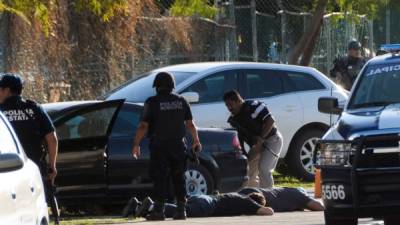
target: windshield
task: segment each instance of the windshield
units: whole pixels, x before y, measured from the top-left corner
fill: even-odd
[[[357,85],[353,95],[350,101],[348,108],[351,109],[366,107],[381,106],[385,106],[391,104],[400,102],[400,64],[382,64],[378,65],[368,66],[364,71]]]
[[[143,102],[149,97],[155,95],[155,90],[152,86],[156,73],[152,72],[151,73],[145,74],[129,81],[105,95],[107,100],[116,99],[125,99],[131,102]],[[176,85],[178,85],[196,73],[192,72],[171,72],[174,77]]]

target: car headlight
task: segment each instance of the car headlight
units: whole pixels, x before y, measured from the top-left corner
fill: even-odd
[[[340,166],[351,165],[350,162],[350,157],[352,154],[352,146],[351,142],[320,140],[322,141],[319,141],[316,147],[316,158],[315,162],[316,166]]]

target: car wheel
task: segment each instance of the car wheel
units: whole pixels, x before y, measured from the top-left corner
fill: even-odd
[[[331,215],[330,215],[326,212],[324,213],[325,221],[325,225],[357,225],[358,223],[358,219],[353,217],[345,218],[341,218],[335,217]]]
[[[186,171],[185,172],[186,186],[187,192],[189,196],[196,195],[204,194],[208,194],[213,192],[214,184],[213,179],[210,173],[204,166],[196,164],[190,163],[189,163]]]
[[[308,181],[314,181],[314,171],[315,169],[313,163],[313,157],[315,145],[318,139],[322,137],[325,132],[319,129],[314,129],[312,130],[307,130],[301,134],[296,137],[289,150],[288,155],[286,158],[286,162],[290,173],[296,177]]]

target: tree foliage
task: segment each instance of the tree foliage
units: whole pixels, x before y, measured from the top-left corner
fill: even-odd
[[[51,29],[51,6],[55,4],[54,0],[0,0],[0,12],[4,11],[9,12],[16,14],[29,23],[33,21],[37,21],[40,23],[45,34],[47,37]],[[76,0],[72,2],[75,6],[75,9],[79,12],[87,11],[99,17],[103,22],[107,22],[116,16],[125,13],[128,7],[128,0]]]
[[[86,10],[101,18],[102,22],[107,22],[109,21],[117,15],[125,14],[128,7],[128,0],[76,0],[75,5],[77,10],[80,11]]]
[[[175,16],[195,16],[195,15],[207,18],[213,19],[215,16],[217,12],[217,8],[209,4],[207,0],[176,0],[172,6],[171,9],[171,14]]]

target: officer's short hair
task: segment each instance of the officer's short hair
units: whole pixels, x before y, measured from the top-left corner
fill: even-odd
[[[5,74],[0,74],[0,88],[9,88],[12,94],[20,95],[22,93],[23,85],[23,81],[20,75],[11,73],[3,73]]]
[[[234,90],[229,90],[231,91],[228,91],[224,94],[223,99],[225,101],[238,101],[242,98],[238,91]]]

